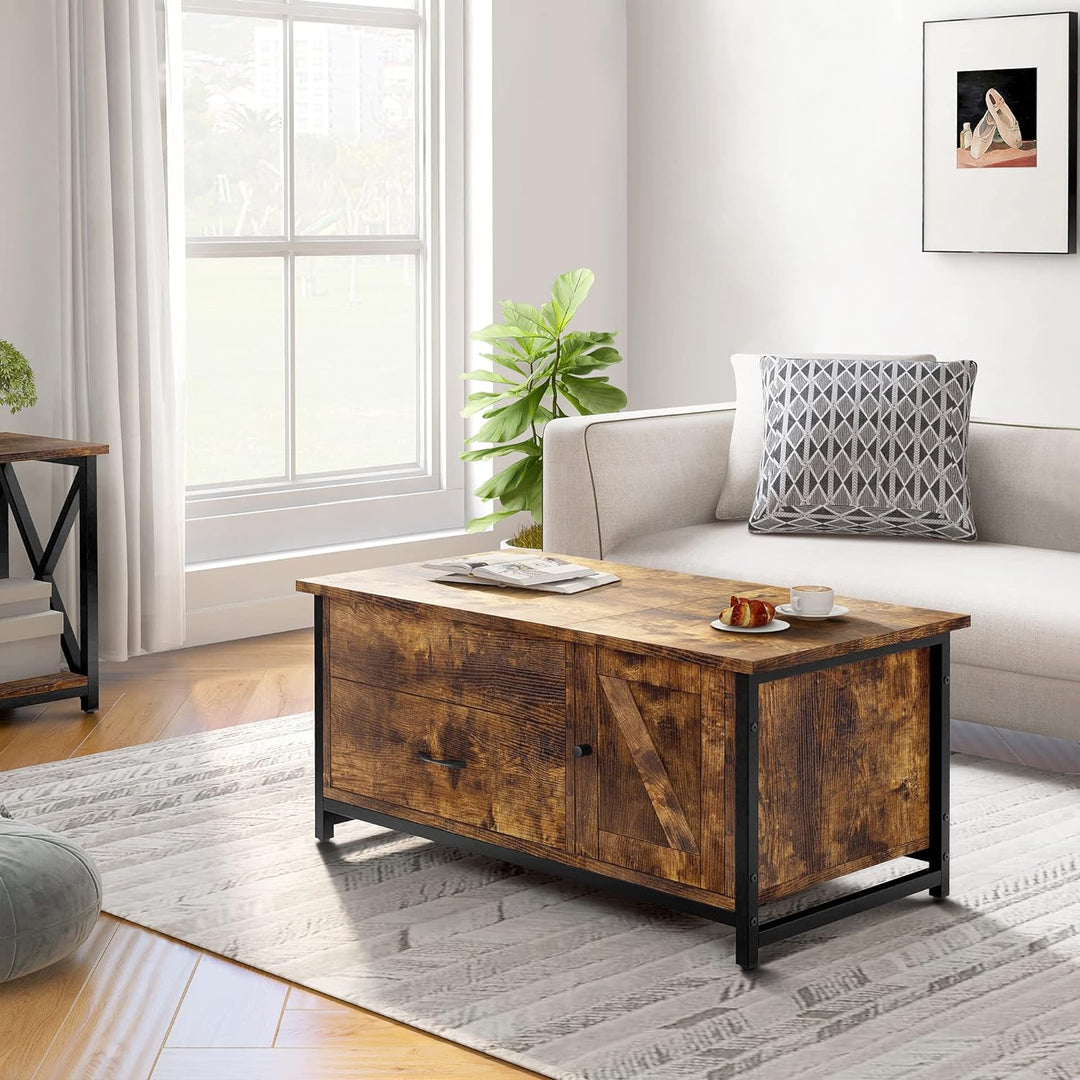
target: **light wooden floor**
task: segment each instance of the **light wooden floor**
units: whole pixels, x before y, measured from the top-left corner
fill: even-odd
[[[90,939],[67,962],[0,987],[0,1080],[355,1080],[506,1080],[534,1075],[350,1006],[320,996],[123,921],[103,915]],[[312,645],[309,631],[177,651],[104,667],[100,711],[88,716],[80,711],[77,700],[0,713],[0,771],[310,710],[312,706]]]

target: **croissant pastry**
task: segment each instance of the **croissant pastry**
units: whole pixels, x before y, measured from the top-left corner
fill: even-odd
[[[733,595],[730,599],[730,606],[724,609],[720,614],[720,622],[726,625],[741,627],[758,627],[763,626],[771,622],[775,614],[775,606],[768,602],[756,599],[739,598]]]

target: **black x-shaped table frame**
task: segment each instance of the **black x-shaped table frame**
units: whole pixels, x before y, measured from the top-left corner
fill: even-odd
[[[63,614],[62,650],[71,673],[85,677],[86,683],[41,690],[15,696],[3,695],[2,706],[9,708],[69,697],[80,697],[83,710],[89,712],[97,710],[99,695],[98,631],[97,461],[95,456],[41,458],[53,464],[73,466],[76,472],[47,542],[41,542],[12,462],[0,463],[0,577],[9,577],[9,547],[8,510],[14,521],[31,566],[34,578],[51,584],[51,609]],[[78,518],[79,573],[78,630],[77,636],[54,577],[62,552]]]

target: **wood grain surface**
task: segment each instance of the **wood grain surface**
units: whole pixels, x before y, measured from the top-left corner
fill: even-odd
[[[570,664],[567,724],[567,760],[568,814],[573,820],[573,844],[568,844],[568,849],[586,858],[599,859],[598,808],[599,715],[600,709],[596,649],[584,645],[576,644],[569,646],[568,656]],[[589,751],[583,756],[574,755],[575,746]]]
[[[331,683],[330,740],[333,755],[326,760],[326,795],[352,802],[355,796],[376,796],[385,802],[430,813],[455,823],[467,823],[506,836],[538,841],[559,849],[565,847],[565,708],[556,725],[526,711],[506,716],[334,678]],[[424,761],[422,753],[435,760],[461,762],[460,769]]]
[[[110,453],[108,444],[81,442],[36,435],[10,432],[0,432],[0,463],[30,460],[51,460],[59,458],[69,458],[95,456]]]
[[[452,613],[430,608],[421,613],[399,609],[391,602],[358,596],[345,601],[335,600],[329,607],[331,675],[461,705],[497,712],[527,711],[531,717],[563,726],[566,706],[565,644],[554,640],[519,638],[510,648],[504,634],[493,628],[460,623]]]
[[[452,611],[456,622],[486,627],[501,635],[525,635],[532,639],[552,638],[746,673],[766,672],[885,646],[923,639],[966,627],[971,623],[967,615],[838,596],[837,601],[851,608],[848,616],[817,623],[794,621],[788,631],[761,635],[722,633],[709,626],[732,594],[786,603],[788,590],[774,586],[698,576],[575,558],[578,563],[618,574],[621,582],[571,596],[533,592],[521,589],[447,584],[435,580],[440,574],[415,563],[297,581],[297,590],[352,601],[361,596],[380,597],[393,602],[399,612]]]
[[[927,847],[929,831],[929,649],[899,653],[765,683],[759,692],[760,889],[763,898],[775,899],[846,872]]]
[[[727,815],[728,796],[734,794],[734,762],[735,674],[713,668],[704,670],[701,703],[701,807],[702,819],[701,842],[701,885],[727,896],[734,896],[733,858],[727,858],[728,851],[733,851],[733,819],[729,822]],[[732,754],[730,765],[728,761],[729,736]]]
[[[183,995],[199,961],[199,954],[190,947],[157,934],[147,934],[135,927],[120,923],[114,940],[123,947],[108,948],[86,981],[35,1074],[36,1080],[123,1080],[149,1075],[173,1020],[178,1002]],[[113,1003],[113,1009],[104,1007],[107,1000]]]
[[[628,681],[600,675],[604,703],[601,766],[602,813],[601,827],[609,832],[633,836],[633,821],[644,809],[648,825],[659,824],[662,841],[675,850],[694,855],[700,854],[696,837],[697,827],[692,827],[687,814],[699,822],[700,734],[699,700],[691,695],[638,683],[636,696]],[[685,782],[680,784],[688,803],[685,809],[657,745],[658,735],[664,739],[672,772]],[[653,723],[646,722],[636,697],[643,698],[642,706],[651,714]],[[630,768],[618,769],[616,764],[628,757]],[[647,799],[641,798],[641,787]]]
[[[69,689],[83,688],[88,684],[87,676],[65,671],[0,683],[0,708],[4,699],[10,699],[37,694]]]

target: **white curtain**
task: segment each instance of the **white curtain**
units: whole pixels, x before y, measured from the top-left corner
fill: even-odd
[[[110,660],[179,646],[184,639],[184,499],[182,377],[170,327],[169,250],[162,109],[163,37],[155,0],[56,0],[60,80],[63,340],[62,345],[63,426],[66,437],[110,443],[110,454],[99,459],[99,576],[101,656]]]

